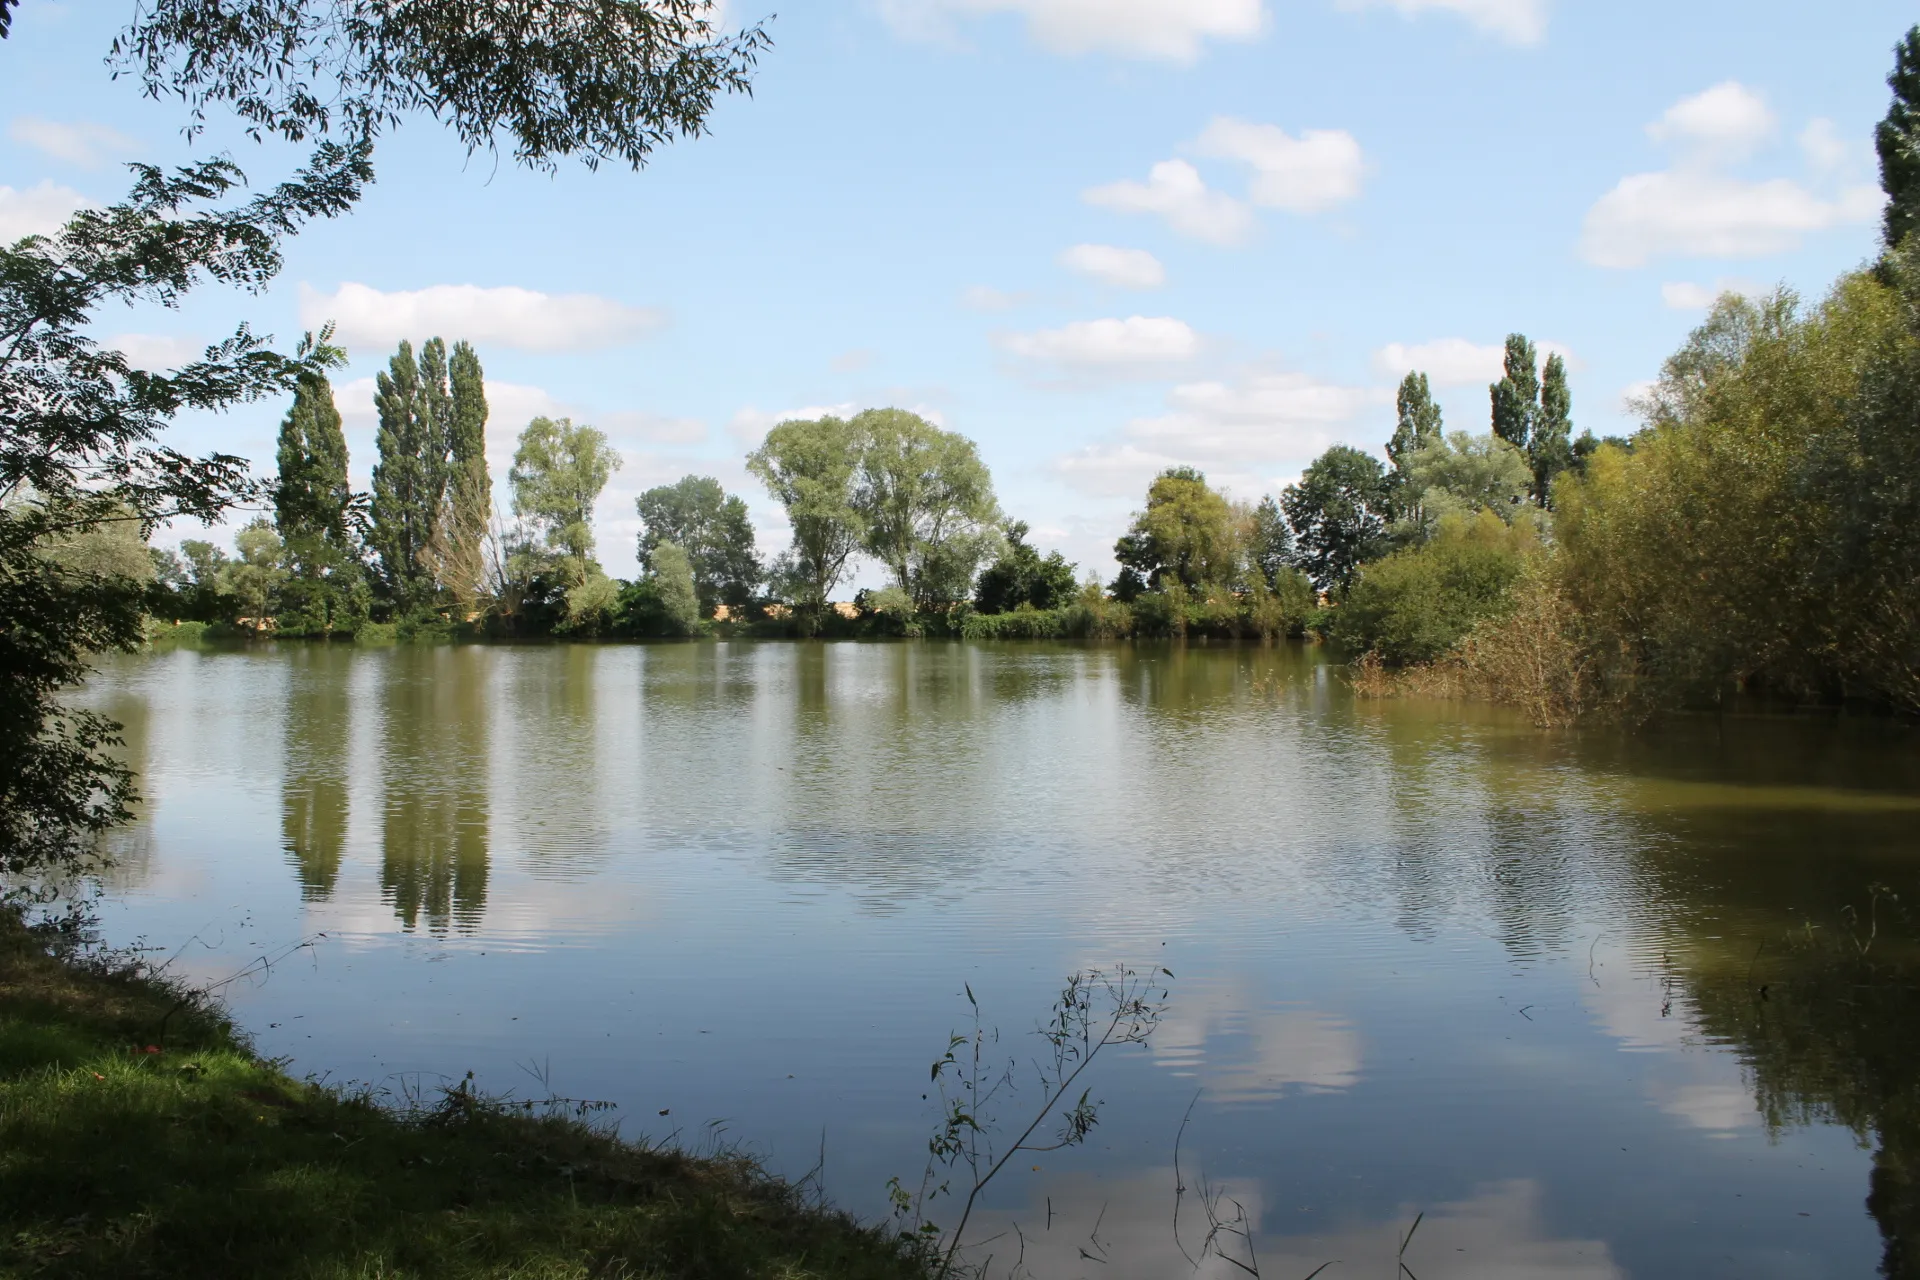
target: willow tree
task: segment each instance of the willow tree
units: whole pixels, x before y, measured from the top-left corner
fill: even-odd
[[[919,609],[938,609],[968,597],[977,571],[1000,547],[999,512],[989,472],[971,439],[943,430],[907,410],[890,408],[869,410],[856,415],[851,426],[861,445],[857,503],[864,518],[864,549],[885,566]]]
[[[509,474],[515,514],[529,524],[549,554],[557,559],[561,578],[573,587],[602,572],[594,557],[593,513],[601,491],[622,461],[603,433],[586,424],[576,426],[569,418],[536,417],[521,434]]]
[[[799,609],[804,621],[817,625],[866,533],[866,519],[858,490],[863,434],[855,424],[831,415],[813,420],[790,420],[776,425],[748,459],[748,470],[763,482],[771,495],[785,506],[791,531],[791,548],[776,572]]]

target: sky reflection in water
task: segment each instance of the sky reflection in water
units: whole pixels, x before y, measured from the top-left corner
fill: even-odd
[[[125,722],[151,803],[122,837],[107,926],[115,938],[181,949],[180,967],[223,977],[252,957],[324,931],[327,938],[231,996],[267,1054],[291,1054],[296,1069],[394,1086],[476,1071],[484,1086],[616,1100],[628,1131],[743,1143],[796,1176],[825,1154],[828,1191],[871,1216],[891,1174],[917,1182],[933,1114],[920,1095],[928,1066],[977,993],[1006,1051],[1042,1016],[1061,979],[1080,966],[1162,963],[1176,974],[1171,1011],[1151,1045],[1102,1060],[1095,1091],[1108,1108],[1087,1149],[1024,1162],[990,1198],[988,1235],[1018,1224],[1037,1277],[1192,1274],[1205,1221],[1194,1216],[1199,1180],[1241,1205],[1264,1276],[1391,1274],[1398,1237],[1424,1211],[1408,1263],[1432,1276],[1821,1276],[1920,1275],[1912,956],[1894,895],[1914,890],[1920,752],[1900,729],[1812,720],[1695,720],[1651,736],[1542,734],[1488,708],[1355,703],[1315,651],[1283,649],[737,645],[185,650],[112,663],[91,702]],[[1189,1192],[1175,1235],[1174,1138]],[[996,1269],[1018,1255],[1020,1236],[995,1240]]]

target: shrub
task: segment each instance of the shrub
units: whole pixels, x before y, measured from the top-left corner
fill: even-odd
[[[1441,520],[1432,539],[1421,547],[1398,552],[1363,568],[1336,611],[1332,623],[1333,638],[1355,652],[1374,652],[1391,665],[1433,661],[1454,647],[1479,621],[1506,611],[1513,586],[1537,546],[1530,524],[1509,526],[1491,511],[1483,510],[1475,517],[1447,516]]]

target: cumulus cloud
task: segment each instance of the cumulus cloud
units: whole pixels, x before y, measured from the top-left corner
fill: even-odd
[[[1591,208],[1584,221],[1581,255],[1593,265],[1610,268],[1637,268],[1662,255],[1730,258],[1762,256],[1794,249],[1805,234],[1876,220],[1885,198],[1876,187],[1855,186],[1826,199],[1791,179],[1751,181],[1713,172],[1682,169],[1631,175],[1623,179]]]
[[[1192,358],[1200,348],[1199,335],[1185,323],[1174,318],[1132,316],[1125,319],[1112,318],[1075,322],[1058,329],[1004,335],[1000,341],[1005,350],[1023,358],[1071,366],[1111,366],[1143,363],[1172,364]]]
[[[26,116],[11,120],[8,132],[11,139],[29,146],[57,159],[86,168],[97,168],[112,158],[130,152],[136,144],[124,134],[107,126],[83,122],[64,123]]]
[[[1826,118],[1815,118],[1808,123],[1798,136],[1799,145],[1809,165],[1816,173],[1829,174],[1845,171],[1870,154],[1870,149],[1863,144],[1851,142],[1844,138],[1833,121]]]
[[[1691,282],[1666,282],[1661,285],[1661,297],[1666,307],[1676,310],[1704,310],[1711,307],[1722,295],[1730,292],[1749,297],[1756,297],[1766,293],[1766,286],[1753,281],[1723,276],[1709,286]]]
[[[1172,159],[1153,165],[1146,183],[1123,181],[1089,189],[1082,194],[1087,203],[1123,212],[1152,214],[1162,217],[1175,233],[1218,245],[1234,245],[1243,242],[1255,227],[1250,206],[1232,197],[1208,188],[1197,169],[1185,160]]]
[[[1096,244],[1080,244],[1063,251],[1059,258],[1060,264],[1066,268],[1116,286],[1128,288],[1152,288],[1165,284],[1166,276],[1163,264],[1149,251]]]
[[[1448,13],[1461,18],[1480,31],[1517,45],[1534,45],[1544,40],[1547,29],[1546,0],[1340,0],[1340,7],[1349,10],[1390,7],[1410,19],[1428,12]]]
[[[755,406],[746,406],[735,413],[728,426],[729,433],[739,444],[748,449],[757,448],[771,429],[782,422],[793,420],[812,420],[828,416],[846,418],[859,411],[860,406],[853,402],[842,402],[835,404],[818,404],[801,406],[776,412],[764,411]]]
[[[590,350],[629,343],[659,328],[665,321],[661,312],[590,294],[552,295],[517,287],[489,288],[471,285],[438,285],[415,291],[387,292],[349,281],[328,295],[303,284],[300,290],[301,323],[314,329],[330,320],[337,324],[336,339],[346,346],[390,347],[405,339],[419,341],[434,334],[477,344],[546,352]]]
[[[1425,372],[1435,387],[1486,385],[1499,380],[1504,374],[1504,343],[1477,344],[1462,338],[1450,337],[1417,344],[1391,343],[1376,350],[1372,358],[1373,367],[1380,375],[1397,380],[1410,371]],[[1543,363],[1547,355],[1558,354],[1570,365],[1577,364],[1571,350],[1558,342],[1539,342],[1535,344]]]
[[[1678,101],[1647,128],[1650,136],[1679,153],[1671,168],[1625,176],[1589,209],[1583,225],[1580,252],[1590,264],[1609,268],[1638,268],[1661,256],[1754,257],[1791,250],[1806,234],[1876,220],[1885,198],[1877,187],[1865,184],[1839,186],[1835,180],[1847,152],[1828,122],[1814,121],[1801,135],[1801,147],[1828,188],[1824,193],[1789,178],[1753,180],[1728,171],[1776,135],[1778,121],[1759,94],[1731,80]]]
[[[1230,117],[1216,117],[1203,132],[1196,146],[1203,155],[1240,161],[1254,168],[1248,196],[1255,205],[1305,214],[1321,212],[1359,196],[1365,165],[1359,144],[1347,131],[1307,129],[1297,139],[1277,126],[1254,123]]]
[[[1166,412],[1130,420],[1118,439],[1093,445],[1055,458],[1053,468],[1071,487],[1103,497],[1136,493],[1152,475],[1172,465],[1189,464],[1204,466],[1215,480],[1237,490],[1271,489],[1275,472],[1291,473],[1332,444],[1352,435],[1351,427],[1365,414],[1390,402],[1391,394],[1381,389],[1340,385],[1295,372],[1261,372],[1232,381],[1205,380],[1178,385],[1169,392]]]
[[[50,235],[59,230],[74,212],[93,203],[76,191],[43,179],[33,187],[22,190],[0,184],[0,244],[11,244],[28,235]]]
[[[1730,80],[1674,103],[1659,119],[1647,126],[1647,134],[1656,141],[1690,148],[1719,159],[1741,159],[1773,136],[1778,126],[1776,117],[1759,93]]]
[[[881,0],[880,13],[897,33],[913,38],[951,40],[954,19],[1004,13],[1022,17],[1032,38],[1044,48],[1067,54],[1102,52],[1127,57],[1190,63],[1198,58],[1208,40],[1245,41],[1259,36],[1267,24],[1263,0]]]

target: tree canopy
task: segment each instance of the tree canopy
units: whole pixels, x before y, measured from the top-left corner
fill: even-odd
[[[752,598],[765,574],[755,547],[755,536],[745,501],[727,493],[715,478],[688,475],[672,485],[654,487],[637,496],[636,509],[643,526],[637,543],[641,562],[648,562],[654,549],[663,543],[674,543],[687,557],[702,611],[710,615],[718,603],[741,608]]]

